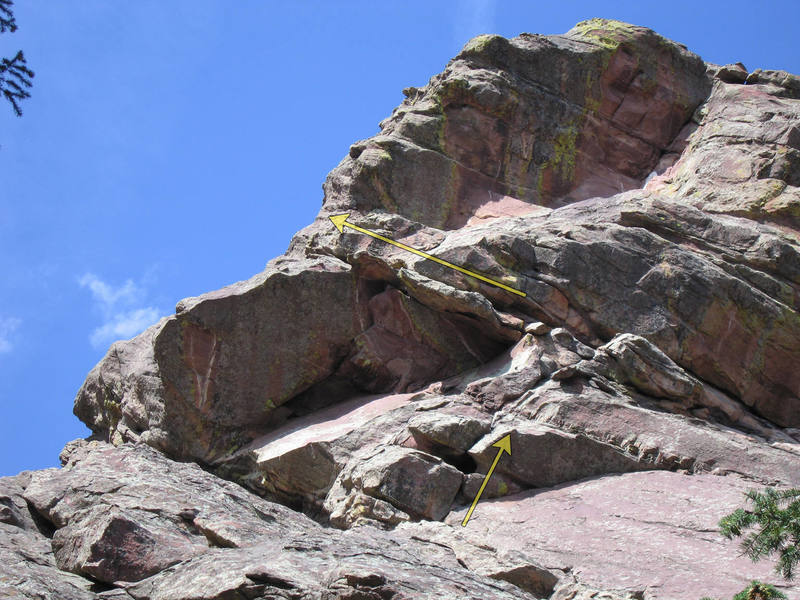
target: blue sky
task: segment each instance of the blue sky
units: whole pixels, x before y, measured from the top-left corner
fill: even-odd
[[[402,100],[402,88],[427,83],[470,37],[482,33],[563,33],[580,20],[598,15],[644,25],[685,44],[707,60],[720,63],[742,61],[749,68],[778,68],[800,73],[800,47],[797,42],[800,2],[738,2],[515,2],[465,1],[329,2],[229,0],[47,1],[17,3],[18,32],[0,35],[0,57],[22,48],[36,74],[32,97],[23,103],[24,118],[15,118],[8,104],[0,108],[0,476],[55,465],[63,443],[89,433],[71,413],[73,399],[85,376],[114,339],[130,337],[174,308],[175,302],[253,275],[285,249],[292,234],[313,219],[322,201],[321,183],[354,141],[376,134],[379,122]]]

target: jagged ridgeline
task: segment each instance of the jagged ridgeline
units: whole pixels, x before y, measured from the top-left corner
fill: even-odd
[[[116,343],[89,375],[75,400],[75,414],[94,431],[93,440],[70,442],[61,457],[65,468],[0,479],[0,589],[27,598],[158,600],[254,598],[384,599],[449,598],[656,599],[731,597],[752,579],[775,580],[769,564],[753,564],[715,530],[718,519],[738,506],[746,489],[767,484],[782,488],[800,484],[800,79],[789,73],[713,65],[646,28],[593,18],[562,35],[478,36],[423,88],[411,88],[374,137],[355,143],[325,181],[323,206],[313,223],[295,235],[287,252],[249,280],[179,303],[174,313],[132,340]],[[776,581],[791,598],[800,588]],[[480,489],[482,496],[468,520],[466,513]],[[510,453],[498,452],[498,439],[510,443]]]

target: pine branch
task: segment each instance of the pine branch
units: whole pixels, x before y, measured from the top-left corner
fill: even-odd
[[[794,579],[795,573],[795,569],[800,561],[800,549],[797,545],[786,549],[780,556],[776,569],[782,576],[788,580]]]
[[[720,533],[727,538],[742,537],[741,546],[742,552],[754,561],[778,553],[776,571],[788,580],[793,578],[800,563],[800,489],[778,490],[767,488],[762,492],[751,490],[744,494],[753,506],[752,510],[738,509],[719,520]],[[754,529],[745,535],[745,530]]]
[[[729,515],[720,520],[719,525],[722,535],[729,539],[742,535],[742,530],[747,528],[755,523],[755,517],[752,512],[739,508]]]
[[[18,102],[30,97],[30,93],[24,88],[29,88],[33,85],[31,79],[35,76],[34,72],[28,68],[26,62],[23,52],[19,50],[13,59],[3,58],[0,62],[0,91],[7,100],[11,103],[14,111],[17,116],[22,116],[22,112]],[[4,1],[0,0],[0,4]]]
[[[787,599],[786,595],[770,584],[765,584],[754,579],[745,589],[734,596],[732,600],[770,600]]]
[[[18,29],[15,20],[12,10],[13,0],[0,0],[0,33],[3,33],[7,31],[14,32]]]

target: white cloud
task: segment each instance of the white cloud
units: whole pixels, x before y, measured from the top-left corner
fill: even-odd
[[[102,347],[113,341],[120,339],[127,339],[133,337],[154,323],[158,321],[161,312],[152,307],[146,307],[116,314],[112,318],[101,326],[93,330],[89,338],[93,346]]]
[[[105,309],[111,310],[119,303],[137,302],[143,294],[143,291],[139,289],[133,281],[129,279],[121,286],[115,289],[92,273],[88,273],[79,279],[79,284],[83,287],[89,288],[95,300]]]
[[[11,337],[18,328],[21,323],[21,320],[16,318],[0,318],[0,353],[6,353],[11,351],[13,347]]]
[[[162,311],[152,306],[145,306],[147,294],[145,287],[129,279],[116,287],[104,281],[92,273],[87,273],[77,280],[80,285],[91,292],[96,308],[103,317],[103,324],[93,330],[88,338],[94,347],[101,348],[116,340],[131,338],[157,321]]]

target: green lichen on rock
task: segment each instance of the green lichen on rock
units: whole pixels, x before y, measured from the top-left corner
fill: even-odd
[[[785,181],[778,179],[767,179],[761,186],[761,193],[758,197],[758,199],[762,204],[777,197],[783,193],[787,186]]]
[[[374,190],[378,193],[378,196],[381,200],[382,205],[385,209],[396,213],[398,209],[398,205],[397,203],[387,190],[381,175],[383,173],[379,170],[375,170],[370,173],[370,181]]]
[[[448,217],[457,205],[460,188],[460,182],[459,165],[457,161],[451,159],[449,178],[446,188],[447,192],[446,196],[439,207],[439,222],[446,223]]]
[[[599,84],[601,76],[608,64],[608,58],[601,69],[594,70],[592,69],[587,71],[585,82],[585,87],[586,93],[584,101],[584,105],[587,111],[594,113],[598,111],[602,103],[602,96],[600,88],[595,89]]]
[[[489,47],[491,43],[497,39],[504,39],[503,37],[495,34],[483,34],[475,37],[468,41],[466,45],[463,48],[461,54],[475,54],[483,52]]]
[[[122,416],[120,403],[107,395],[105,396],[103,404],[108,422],[109,438],[110,439],[117,428]]]
[[[102,387],[102,397],[104,418],[107,428],[108,439],[111,440],[122,418],[121,399],[123,394],[120,382],[114,379],[110,384],[101,379],[99,382]]]
[[[589,41],[593,41],[610,50],[616,50],[624,40],[632,37],[636,32],[636,27],[632,25],[620,21],[598,18],[582,21],[575,25],[570,33],[574,32],[577,36]]]
[[[448,78],[443,80],[433,96],[433,100],[437,105],[439,110],[443,111],[446,106],[456,101],[464,101],[468,94],[470,83],[467,79],[459,78]]]
[[[577,118],[567,123],[561,130],[554,139],[553,144],[553,156],[545,166],[553,169],[559,176],[561,180],[566,182],[572,179],[574,172],[576,160],[580,118]]]

